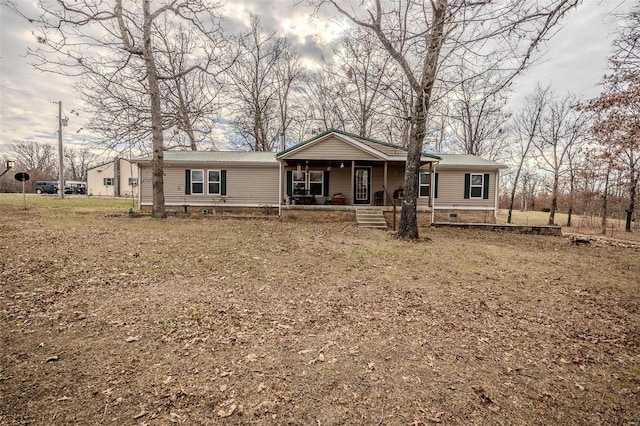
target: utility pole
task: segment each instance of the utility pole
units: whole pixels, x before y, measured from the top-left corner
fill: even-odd
[[[58,100],[59,112],[58,118],[59,124],[58,136],[59,154],[59,187],[58,185],[59,192],[59,196],[62,200],[64,197],[64,179],[63,156],[62,129],[62,102]]]

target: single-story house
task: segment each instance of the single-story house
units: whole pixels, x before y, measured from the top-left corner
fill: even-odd
[[[399,206],[403,195],[404,171],[407,151],[399,146],[335,130],[330,130],[278,153],[226,151],[206,152],[164,152],[164,189],[166,206],[185,210],[210,211],[272,207],[282,215],[292,211],[350,211],[369,206],[377,206],[386,211],[391,211],[395,202]],[[433,221],[495,222],[499,184],[499,170],[506,166],[471,155],[457,154],[426,154],[422,156],[419,180],[418,212]],[[144,210],[152,207],[152,178],[151,156],[138,159],[140,182],[139,205]]]
[[[136,163],[123,158],[116,157],[114,160],[93,167],[88,170],[87,179],[87,193],[93,196],[116,197],[129,197],[138,198],[138,174],[139,170]]]

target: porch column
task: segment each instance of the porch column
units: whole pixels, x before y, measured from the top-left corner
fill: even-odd
[[[351,163],[351,205],[355,205],[355,178],[354,174],[355,164],[355,160],[352,160]]]
[[[386,195],[388,186],[387,182],[388,170],[387,165],[388,167],[388,163],[386,160],[384,163],[384,175],[383,182],[384,187],[383,188],[384,192],[383,197],[383,206],[386,206]]]
[[[499,170],[500,169],[496,170],[495,185],[496,186],[495,191],[495,199],[494,214],[494,218],[497,218],[497,214],[499,207],[499,186],[500,182],[499,181],[500,175]]]
[[[435,221],[435,179],[436,167],[432,165],[434,164],[430,162],[430,192],[431,216],[431,224],[432,226]]]
[[[278,216],[282,218],[282,180],[283,182],[282,175],[283,170],[282,165],[282,161],[279,161],[279,169],[278,190]]]

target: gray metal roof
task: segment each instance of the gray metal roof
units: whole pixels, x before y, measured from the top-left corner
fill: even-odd
[[[437,154],[441,159],[438,166],[440,168],[468,168],[491,169],[504,169],[508,167],[506,165],[469,154],[443,154],[439,153]]]
[[[278,165],[276,158],[275,153],[271,152],[235,151],[168,151],[164,153],[164,161],[170,163],[193,163],[204,162],[250,164],[269,164]],[[145,163],[152,161],[152,156],[137,158],[137,162]]]

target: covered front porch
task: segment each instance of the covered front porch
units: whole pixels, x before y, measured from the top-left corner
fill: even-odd
[[[391,206],[394,199],[402,199],[404,176],[404,163],[399,162],[343,161],[322,161],[310,159],[306,160],[284,162],[281,167],[282,195],[283,203],[288,206],[295,205],[299,206],[308,205],[344,206]]]
[[[334,130],[327,132],[282,152],[277,155],[280,167],[281,205],[286,206],[302,206],[313,205],[362,207],[368,206],[391,207],[394,201],[403,198],[403,190],[406,159],[406,151],[400,147]],[[421,176],[425,184],[426,195],[419,200],[419,204],[432,208],[433,198],[430,193],[429,182],[433,181],[434,165],[441,158],[434,156],[424,156],[422,163],[426,176]]]

